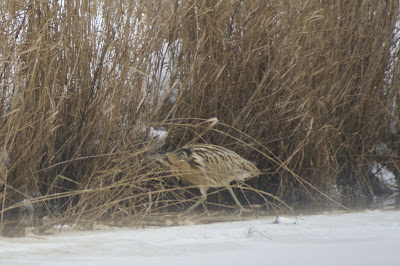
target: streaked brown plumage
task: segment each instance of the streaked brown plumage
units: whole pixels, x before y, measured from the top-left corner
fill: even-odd
[[[236,153],[223,147],[207,144],[195,144],[181,148],[173,152],[166,153],[163,160],[169,164],[176,175],[180,178],[198,187],[202,194],[201,198],[185,212],[187,213],[191,211],[206,200],[208,188],[226,187],[240,209],[240,215],[243,209],[242,206],[236,197],[230,185],[231,181],[243,181],[247,179],[261,174],[260,170],[251,162],[243,158]]]

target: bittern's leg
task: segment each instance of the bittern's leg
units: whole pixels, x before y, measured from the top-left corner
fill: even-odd
[[[207,193],[202,190],[201,189],[202,196],[200,198],[195,204],[185,211],[184,212],[183,214],[187,214],[192,211],[199,205],[203,203],[207,198]]]
[[[244,208],[243,207],[238,200],[231,187],[232,186],[228,186],[226,187],[232,196],[237,205],[240,209],[238,216],[240,216],[241,215]]]

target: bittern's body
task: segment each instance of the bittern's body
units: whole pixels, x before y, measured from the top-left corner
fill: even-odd
[[[206,200],[208,189],[212,187],[226,187],[229,191],[242,213],[243,208],[234,193],[230,185],[231,181],[243,181],[251,177],[260,175],[260,170],[254,164],[228,149],[218,146],[206,144],[195,144],[183,148],[173,152],[166,153],[165,160],[167,162],[178,177],[198,187],[202,194],[201,198],[191,207],[186,212],[186,213],[191,211]]]

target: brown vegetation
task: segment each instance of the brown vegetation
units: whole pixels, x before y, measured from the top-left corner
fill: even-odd
[[[154,149],[163,150],[181,146],[192,141],[216,144],[232,149],[245,158],[256,162],[264,174],[247,182],[238,195],[240,200],[269,207],[278,203],[272,194],[293,206],[313,203],[320,206],[332,199],[344,205],[366,201],[381,193],[370,170],[373,162],[379,162],[398,172],[399,134],[399,83],[398,18],[399,6],[397,1],[218,1],[74,1],[2,1],[0,10],[0,113],[0,143],[11,157],[7,169],[3,166],[0,182],[1,222],[7,221],[6,214],[16,208],[34,208],[36,218],[42,215],[79,222],[96,220],[111,216],[117,218],[180,209],[193,190],[182,189],[164,170],[145,159]],[[161,148],[151,136],[150,127],[167,129],[170,134]],[[225,191],[209,199],[221,205],[231,200]],[[204,120],[217,116],[220,123],[209,131]]]

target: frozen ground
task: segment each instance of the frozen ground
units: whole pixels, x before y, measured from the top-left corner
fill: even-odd
[[[359,213],[345,213],[299,216],[295,225],[295,218],[287,217],[281,219],[281,224],[273,224],[274,217],[268,217],[247,221],[142,229],[120,229],[84,232],[80,231],[58,233],[54,235],[36,236],[12,239],[0,238],[0,265],[7,265],[173,265],[336,265],[400,265],[400,258],[397,252],[400,242],[400,210],[383,211],[367,211]]]

